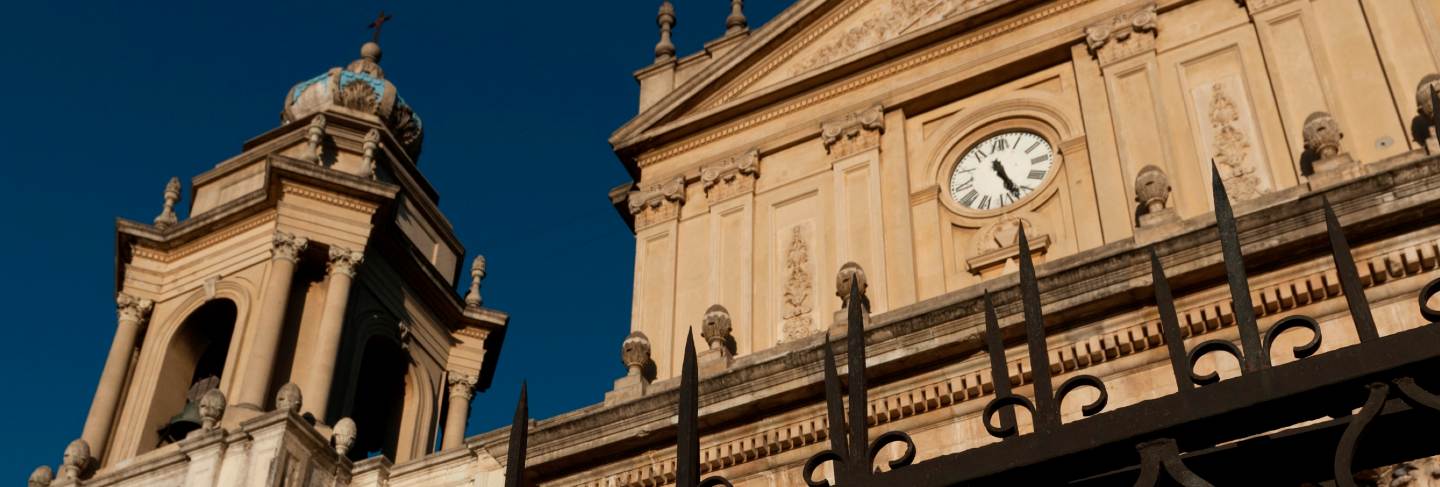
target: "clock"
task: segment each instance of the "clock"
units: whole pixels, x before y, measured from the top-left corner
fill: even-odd
[[[970,209],[984,211],[1001,209],[1023,199],[1041,185],[1052,171],[1054,162],[1054,152],[1048,141],[1033,132],[1025,131],[1005,131],[984,139],[966,151],[955,165],[950,181],[950,195],[957,203]]]

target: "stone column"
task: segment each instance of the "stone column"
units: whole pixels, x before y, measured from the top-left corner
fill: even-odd
[[[284,319],[293,276],[300,254],[308,245],[308,239],[277,231],[274,235],[271,268],[264,289],[249,360],[242,374],[242,387],[235,400],[236,406],[250,408],[256,411],[263,411],[265,401],[284,324]]]
[[[442,445],[442,449],[448,449],[462,445],[470,407],[470,403],[474,393],[474,388],[478,381],[478,377],[451,371],[448,379],[450,403],[446,420]]]
[[[102,457],[113,424],[125,381],[130,374],[131,357],[141,330],[153,305],[150,300],[137,298],[121,293],[116,298],[118,317],[117,331],[105,363],[99,383],[81,436],[87,443],[94,446],[94,457]]]
[[[306,409],[320,421],[324,422],[340,343],[343,335],[344,321],[351,286],[357,267],[363,260],[364,253],[332,245],[329,252],[329,281],[326,292],[324,308],[320,320],[316,346],[311,356],[306,388],[311,391]]]

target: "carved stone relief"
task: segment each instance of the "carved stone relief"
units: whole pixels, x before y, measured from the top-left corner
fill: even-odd
[[[821,123],[821,139],[828,154],[838,157],[842,157],[879,145],[879,135],[884,132],[883,106],[877,103],[869,107],[849,114],[837,120]]]
[[[1268,184],[1257,170],[1251,134],[1253,130],[1247,113],[1243,112],[1230,92],[1232,88],[1226,86],[1235,83],[1222,81],[1206,87],[1196,88],[1197,102],[1208,97],[1205,112],[1209,126],[1210,154],[1233,201],[1249,200],[1269,191]]]
[[[669,181],[652,185],[644,190],[631,192],[628,196],[628,207],[635,220],[635,228],[639,229],[657,222],[678,218],[680,206],[685,203],[685,180],[683,176],[677,176]]]
[[[846,30],[791,67],[790,74],[794,76],[895,39],[905,34],[933,24],[948,17],[969,11],[994,2],[996,0],[890,0],[881,4],[877,14],[860,24]]]
[[[812,312],[814,308],[812,296],[814,284],[814,269],[811,260],[807,228],[803,226],[797,225],[791,229],[788,244],[785,252],[783,293],[781,311],[781,320],[782,324],[780,341],[784,342],[806,337],[816,332]]]
[[[337,96],[340,105],[365,113],[374,113],[377,109],[377,94],[370,84],[365,82],[352,82],[344,84]]]
[[[1019,234],[1022,227],[1027,236],[1032,253],[1044,253],[1050,244],[1050,236],[1037,229],[1034,223],[1029,218],[1006,216],[995,222],[980,228],[975,237],[970,258],[966,260],[967,269],[973,274],[990,278],[997,269],[1004,274],[1018,270],[1019,249],[1018,244]]]
[[[755,180],[758,176],[758,169],[759,153],[758,149],[752,149],[744,153],[733,156],[701,167],[700,174],[702,184],[710,201],[720,201],[735,195],[753,192]]]
[[[1155,5],[1150,4],[1138,10],[1117,15],[1109,20],[1089,26],[1085,30],[1087,44],[1091,52],[1102,65],[1107,65],[1153,49],[1155,45],[1157,13]]]

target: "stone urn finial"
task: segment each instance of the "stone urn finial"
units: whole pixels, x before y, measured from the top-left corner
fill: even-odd
[[[275,403],[276,410],[284,410],[295,414],[299,414],[303,403],[303,397],[300,387],[292,382],[282,385],[277,392]]]
[[[173,209],[180,199],[181,195],[181,184],[178,177],[172,177],[167,184],[164,191],[164,202],[161,214],[156,217],[153,222],[154,226],[159,229],[164,230],[178,223],[178,217]]]
[[[634,331],[627,336],[622,343],[622,361],[627,368],[627,376],[642,376],[643,369],[651,359],[651,346],[647,336],[643,332]]]
[[[664,0],[658,11],[656,21],[660,29],[660,39],[654,49],[655,59],[657,62],[669,60],[674,58],[677,49],[671,40],[671,32],[676,23],[676,18],[674,6],[669,0]]]
[[[350,417],[342,417],[334,426],[331,439],[331,443],[338,455],[345,456],[354,444],[358,433],[356,424]]]
[[[1155,165],[1147,165],[1140,170],[1135,180],[1135,200],[1144,209],[1146,214],[1153,214],[1165,209],[1168,204],[1168,199],[1171,193],[1171,185],[1165,172]]]
[[[702,336],[713,350],[728,350],[728,342],[731,336],[732,324],[730,313],[723,305],[715,304],[708,308],[702,320]]]
[[[486,258],[482,255],[477,255],[472,263],[471,270],[471,274],[472,280],[467,294],[465,300],[467,307],[479,307],[484,303],[480,293],[481,284],[486,275]]]
[[[317,164],[323,164],[323,138],[326,132],[327,124],[327,120],[323,114],[316,114],[307,128],[307,140],[308,152],[307,157]]]
[[[849,302],[851,287],[853,285],[859,285],[859,294],[863,302],[866,300],[868,285],[867,279],[865,273],[859,264],[852,262],[848,262],[842,266],[837,274],[836,281],[837,289],[836,294],[842,301],[842,306],[848,308],[850,304]]]
[[[1303,127],[1303,140],[1305,148],[1323,160],[1337,156],[1340,151],[1340,142],[1343,136],[1338,124],[1332,115],[1326,112],[1315,112],[1306,117]]]
[[[211,431],[219,428],[219,422],[223,416],[227,406],[227,401],[225,395],[218,389],[210,389],[202,395],[199,402],[199,412],[202,419],[202,430],[207,431]]]
[[[368,131],[363,140],[362,145],[362,157],[364,165],[369,174],[369,177],[372,181],[378,179],[377,164],[377,157],[379,150],[381,139],[380,133],[378,129],[373,128]]]
[[[65,448],[59,473],[58,480],[73,481],[81,479],[88,471],[93,459],[90,446],[84,439],[77,439],[69,443]]]
[[[48,487],[54,479],[54,476],[51,467],[43,465],[34,469],[28,478],[27,487]]]
[[[1427,118],[1427,122],[1434,117],[1434,112],[1431,97],[1432,89],[1440,93],[1440,74],[1433,73],[1423,76],[1416,89],[1416,102],[1417,108],[1421,115]]]

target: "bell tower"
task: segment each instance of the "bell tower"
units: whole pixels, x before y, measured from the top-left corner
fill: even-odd
[[[75,460],[75,470],[98,470],[164,455],[198,432],[247,428],[267,417],[290,414],[336,444],[341,456],[359,459],[380,454],[399,462],[461,444],[471,397],[488,386],[509,315],[483,306],[479,285],[485,273],[483,256],[464,266],[465,251],[438,205],[439,197],[417,166],[425,133],[421,120],[381,69],[377,19],[375,39],[362,45],[359,59],[300,82],[284,95],[280,125],[245,142],[240,153],[191,179],[188,218],[180,219],[175,208],[183,201],[180,179],[168,182],[161,214],[149,223],[119,218],[116,233],[117,328],[81,438],[89,450],[89,461]]]

